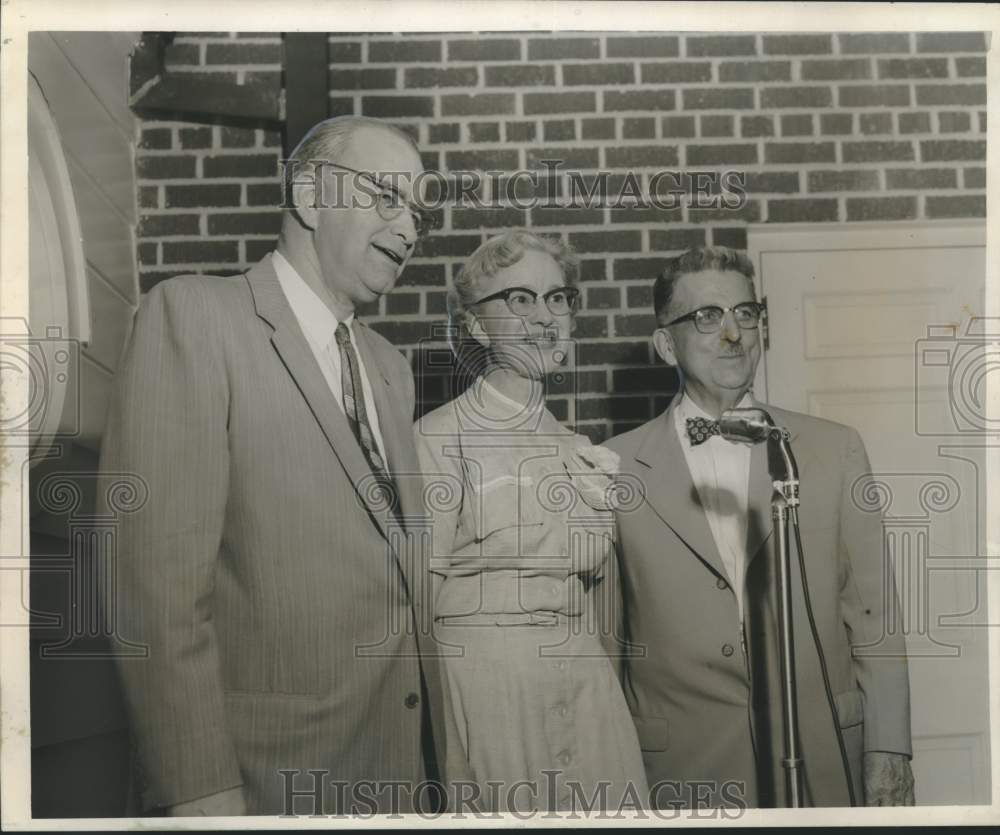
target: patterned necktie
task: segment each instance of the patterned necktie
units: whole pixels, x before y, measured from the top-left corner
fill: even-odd
[[[378,448],[367,415],[358,358],[350,338],[348,327],[343,323],[339,323],[335,331],[335,339],[339,347],[344,410],[352,430],[361,448],[367,462],[380,488],[386,492],[382,499],[398,514],[398,500],[394,484],[386,469],[386,465]]]
[[[703,443],[708,440],[711,436],[720,434],[718,421],[700,417],[686,418],[686,430],[692,447]]]

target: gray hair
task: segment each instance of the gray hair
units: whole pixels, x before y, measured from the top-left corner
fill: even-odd
[[[655,281],[653,294],[654,298],[653,310],[659,326],[665,326],[668,320],[667,313],[678,281],[683,275],[700,273],[706,271],[732,271],[742,274],[747,280],[755,300],[756,296],[753,280],[755,274],[753,263],[744,252],[725,247],[695,247],[670,260]]]
[[[460,352],[460,343],[469,336],[468,323],[471,308],[482,296],[489,295],[488,286],[500,271],[519,262],[527,251],[538,251],[549,255],[557,262],[568,286],[576,286],[579,279],[579,261],[571,247],[558,238],[541,237],[524,228],[515,228],[489,239],[478,247],[467,260],[448,293],[447,306],[450,326],[449,331],[449,342],[457,357]]]
[[[349,141],[358,130],[368,127],[384,130],[401,138],[419,154],[420,150],[412,135],[399,127],[379,119],[362,116],[346,115],[329,118],[316,124],[310,129],[291,153],[284,170],[283,183],[285,199],[282,204],[287,207],[292,203],[292,192],[293,180],[299,180],[302,173],[311,171],[313,162],[336,162],[342,155]]]

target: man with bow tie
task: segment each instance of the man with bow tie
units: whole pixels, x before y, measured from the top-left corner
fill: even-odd
[[[772,528],[766,446],[733,444],[719,435],[717,420],[726,409],[754,406],[767,408],[776,424],[789,430],[801,477],[800,520],[809,596],[827,666],[846,757],[842,757],[808,620],[798,563],[792,559],[792,592],[798,710],[805,802],[813,806],[845,806],[850,804],[847,771],[859,805],[912,805],[913,799],[907,666],[902,635],[888,626],[886,611],[897,606],[892,571],[883,557],[881,518],[856,502],[871,471],[860,435],[849,427],[755,401],[750,390],[761,354],[759,322],[764,308],[755,297],[752,264],[743,253],[714,246],[689,251],[670,262],[654,286],[655,351],[680,372],[681,389],[663,415],[607,444],[621,456],[621,472],[641,481],[645,496],[639,507],[618,513],[621,600],[627,649],[623,656],[623,683],[639,734],[654,806],[787,806],[775,590],[776,540]]]

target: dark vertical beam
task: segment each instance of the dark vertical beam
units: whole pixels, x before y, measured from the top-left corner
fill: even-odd
[[[285,112],[284,149],[286,158],[311,127],[329,115],[328,68],[328,37],[326,33],[287,33],[285,37]]]

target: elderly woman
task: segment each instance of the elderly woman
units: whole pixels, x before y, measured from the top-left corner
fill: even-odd
[[[463,394],[417,421],[415,435],[433,517],[436,638],[441,642],[454,741],[449,757],[464,757],[480,787],[478,806],[494,812],[581,808],[585,804],[610,809],[646,804],[647,789],[636,733],[611,661],[603,648],[596,599],[605,590],[600,580],[612,554],[615,455],[564,428],[545,407],[545,378],[562,370],[569,354],[569,338],[578,301],[578,263],[565,245],[516,229],[487,241],[469,258],[448,299],[454,350],[470,384]]]

